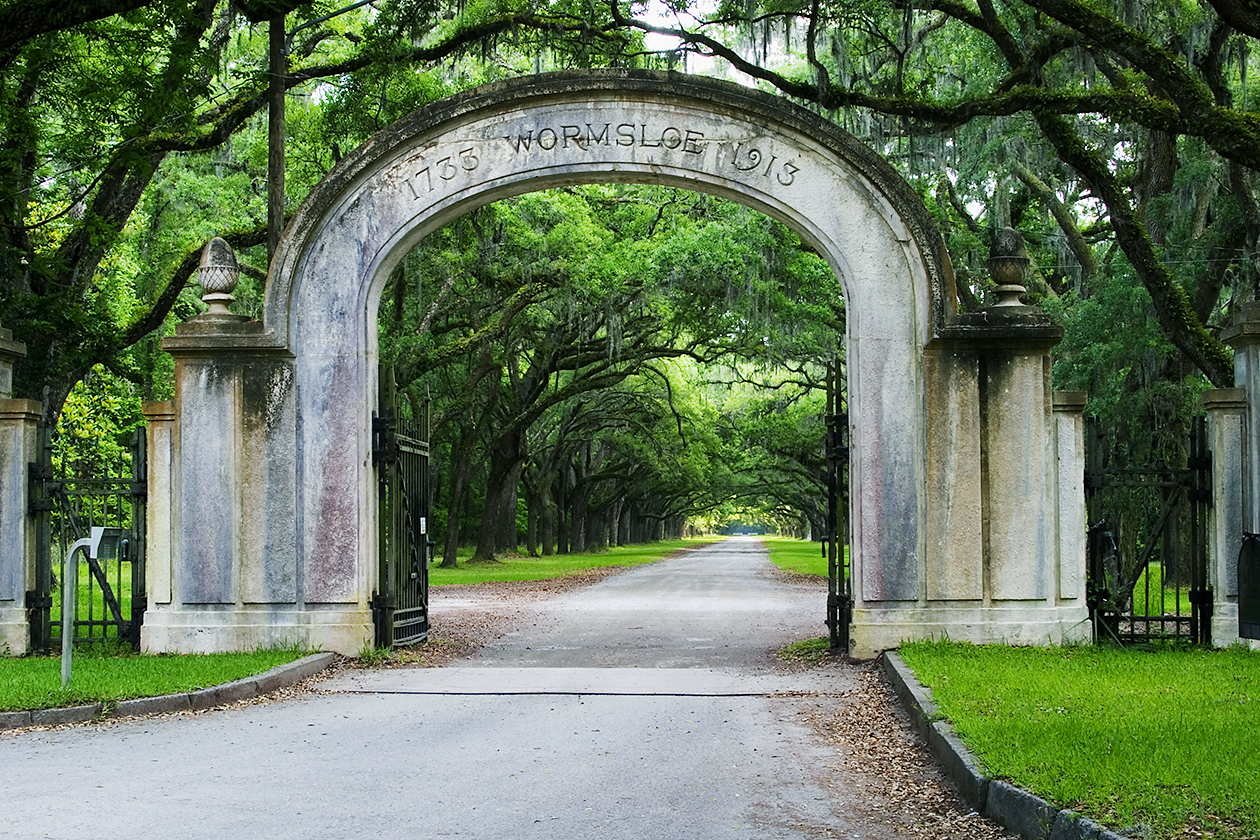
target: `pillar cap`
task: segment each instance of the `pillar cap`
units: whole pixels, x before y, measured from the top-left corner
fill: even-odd
[[[1221,389],[1209,389],[1200,393],[1200,403],[1208,410],[1247,409],[1247,396],[1245,388],[1225,388]]]
[[[1054,390],[1052,394],[1052,406],[1055,411],[1084,411],[1088,400],[1088,391],[1066,391]]]
[[[1220,335],[1221,341],[1234,348],[1260,343],[1260,303],[1248,303],[1242,305],[1228,326],[1223,329]]]

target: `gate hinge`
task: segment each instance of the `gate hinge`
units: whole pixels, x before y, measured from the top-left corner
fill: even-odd
[[[1101,474],[1086,473],[1084,477],[1084,485],[1086,489],[1101,489],[1104,484],[1104,478]]]
[[[1203,589],[1189,589],[1188,598],[1192,604],[1201,605],[1210,605],[1214,603],[1214,594],[1212,588],[1205,588]]]
[[[392,418],[375,416],[374,414],[372,423],[373,439],[373,448],[372,457],[374,466],[384,462],[392,462],[398,459],[399,448]]]
[[[40,513],[54,510],[54,499],[44,499],[32,498],[28,500],[28,515],[34,516]]]
[[[134,497],[140,498],[143,497],[147,497],[147,490],[148,484],[147,480],[138,480],[130,483],[130,494]]]
[[[1210,504],[1212,503],[1212,493],[1210,489],[1204,488],[1187,488],[1187,501]]]
[[[27,590],[25,594],[25,609],[44,610],[51,609],[53,601],[51,594],[47,593],[43,593],[33,590]]]
[[[34,462],[28,462],[28,478],[35,481],[51,481],[56,477],[52,465],[44,465]]]
[[[1212,469],[1212,456],[1210,452],[1202,455],[1189,457],[1187,461],[1187,468],[1191,470],[1200,471],[1206,471]]]

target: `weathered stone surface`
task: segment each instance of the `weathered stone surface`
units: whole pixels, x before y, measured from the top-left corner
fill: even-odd
[[[21,711],[17,712],[0,712],[0,730],[24,727],[31,725],[31,720],[30,713],[26,711]]]
[[[984,814],[1027,840],[1048,840],[1051,830],[1058,815],[1058,810],[1040,798],[1028,792],[1002,781],[990,781]]]
[[[43,405],[33,401],[3,397],[0,401],[0,652],[6,650],[13,655],[24,655],[27,651],[29,635],[25,607],[25,591],[34,584],[29,578],[33,573],[33,532],[28,514],[28,463],[36,460],[37,426]],[[11,365],[11,359],[0,360],[0,369]]]
[[[236,601],[235,563],[239,520],[236,441],[238,437],[239,395],[238,381],[230,367],[209,360],[181,361],[177,366],[176,380],[179,432],[174,488],[177,512],[174,519],[177,545],[174,578],[177,600],[187,604],[230,604]]]
[[[988,496],[987,515],[987,553],[991,598],[996,601],[1041,600],[1048,596],[1047,576],[1048,540],[1046,468],[1050,407],[1048,380],[1049,356],[1041,353],[1026,355],[1012,352],[987,355],[981,374],[986,425],[984,446]]]
[[[1247,483],[1247,462],[1244,455],[1248,411],[1247,394],[1244,388],[1206,390],[1201,396],[1207,415],[1207,446],[1212,455],[1211,485],[1212,505],[1205,507],[1207,540],[1207,583],[1214,595],[1211,632],[1213,645],[1229,645],[1239,640],[1238,599],[1238,556],[1244,529]]]
[[[1250,467],[1245,472],[1243,526],[1247,532],[1260,532],[1260,304],[1250,303],[1243,306],[1232,324],[1221,332],[1221,340],[1233,348],[1235,386],[1244,390],[1247,400],[1245,449]]]
[[[1100,828],[1097,823],[1070,810],[1061,810],[1055,820],[1049,836],[1049,840],[1097,840]]]
[[[980,600],[983,596],[983,548],[982,533],[981,432],[978,377],[980,364],[975,353],[958,353],[939,349],[939,345],[925,356],[926,404],[935,408],[927,413],[928,430],[927,497],[926,596],[929,601]]]
[[[245,604],[294,604],[298,599],[297,512],[291,496],[274,493],[270,488],[296,486],[297,476],[296,414],[293,366],[288,360],[262,359],[243,371],[242,396],[242,451],[260,456],[241,459],[241,555],[243,559],[241,599]]]
[[[1083,416],[1086,400],[1085,392],[1053,392],[1055,457],[1053,461],[1056,501],[1054,520],[1057,530],[1059,588],[1058,597],[1064,600],[1083,598],[1087,558],[1086,515],[1083,475],[1084,471],[1084,437]]]
[[[175,448],[175,431],[176,417],[173,401],[145,402],[143,409],[146,422],[149,504],[146,511],[145,575],[149,610],[171,603],[172,598],[172,569],[175,534],[173,529]]]
[[[188,693],[175,694],[125,700],[118,702],[110,711],[110,716],[128,716],[170,713],[192,709]]]
[[[993,368],[993,352],[1037,355],[1062,335],[1056,326],[1024,310],[953,320],[948,263],[940,239],[916,195],[891,167],[835,125],[783,100],[735,85],[673,74],[619,70],[542,76],[487,86],[436,104],[390,126],[343,160],[312,193],[289,227],[273,261],[260,324],[229,315],[198,317],[164,344],[179,360],[177,455],[171,602],[146,617],[145,646],[183,650],[233,648],[290,631],[301,641],[353,655],[371,635],[370,597],[377,572],[369,426],[376,393],[375,319],[382,286],[400,259],[427,234],[476,206],[523,192],[557,185],[614,181],[665,184],[714,193],[752,206],[796,229],[831,264],[845,293],[850,411],[853,418],[851,532],[858,652],[893,646],[903,638],[945,632],[962,639],[1059,638],[1067,615],[1028,598],[1047,599],[1049,428],[1048,386],[1025,364]],[[957,429],[957,443],[980,447],[1004,484],[1000,495],[988,492],[989,513],[1002,516],[988,561],[998,556],[994,594],[1012,605],[977,604],[975,475],[951,479],[947,446],[934,435],[1002,406],[1008,409],[989,433]],[[922,353],[930,341],[948,338],[968,352],[985,352],[993,392],[970,367],[957,371],[958,394],[929,380]],[[928,496],[929,486],[956,505],[956,517]],[[1034,400],[1021,410],[1012,400]]]
[[[254,697],[260,694],[255,676],[188,693],[190,707],[194,710],[201,710]]]
[[[30,712],[31,725],[40,726],[50,726],[71,723],[78,723],[91,720],[99,714],[101,710],[100,704],[92,704],[79,706],[54,709],[37,710]]]

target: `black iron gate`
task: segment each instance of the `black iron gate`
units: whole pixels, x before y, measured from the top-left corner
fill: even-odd
[[[847,537],[848,464],[849,460],[847,407],[842,392],[843,372],[842,361],[827,365],[827,413],[825,419],[825,451],[827,467],[828,509],[828,533],[824,536],[823,551],[828,560],[829,584],[826,621],[829,631],[830,649],[847,653],[849,645],[849,630],[852,614],[852,604]]]
[[[1096,422],[1090,422],[1087,437],[1086,499],[1090,525],[1088,535],[1088,597],[1096,639],[1130,644],[1166,638],[1209,644],[1213,595],[1207,584],[1206,509],[1211,503],[1211,455],[1207,448],[1204,419],[1194,420],[1185,467],[1113,467],[1113,452]]]
[[[401,419],[392,372],[382,367],[380,374],[380,397],[378,410],[373,417],[373,457],[378,479],[378,509],[379,583],[373,602],[377,647],[392,647],[426,641],[429,628],[428,611],[428,569],[431,546],[428,537],[430,483],[429,468],[429,408],[427,400],[422,405],[419,417],[408,422]]]
[[[146,440],[143,428],[137,429],[129,453],[125,453],[114,463],[88,470],[65,459],[54,460],[53,432],[41,427],[37,461],[28,464],[29,496],[28,511],[34,535],[35,561],[33,588],[26,593],[32,650],[48,652],[61,646],[61,580],[67,553],[76,541],[88,537],[92,526],[120,528],[124,533],[117,557],[106,560],[83,557],[78,584],[78,604],[75,623],[76,643],[121,642],[138,650],[145,605],[144,537],[146,528]]]

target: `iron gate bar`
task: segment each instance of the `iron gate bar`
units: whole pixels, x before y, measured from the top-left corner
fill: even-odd
[[[74,624],[76,644],[112,640],[125,641],[138,650],[144,609],[144,550],[146,482],[135,478],[146,474],[146,455],[144,429],[138,429],[132,443],[130,467],[123,456],[107,469],[106,477],[73,475],[64,466],[55,470],[52,459],[53,435],[47,428],[40,428],[37,460],[27,466],[31,499],[28,510],[35,536],[35,565],[34,588],[26,594],[32,649],[47,651],[60,644],[60,622],[52,619],[56,573],[70,544],[87,535],[93,524],[121,527],[128,531],[118,556],[109,566],[88,557],[86,564],[85,612],[79,611]],[[122,563],[131,563],[129,579],[125,578]]]
[[[373,458],[378,480],[378,585],[373,600],[377,647],[393,647],[424,641],[428,633],[428,550],[427,531],[429,488],[428,400],[422,405],[419,418],[414,423],[404,423],[398,416],[397,397],[392,370],[380,367],[379,411],[373,414]]]
[[[1088,469],[1085,478],[1087,502],[1094,525],[1090,526],[1088,598],[1096,637],[1105,633],[1119,642],[1147,641],[1159,637],[1183,638],[1195,643],[1210,643],[1211,592],[1206,581],[1205,507],[1211,504],[1211,460],[1203,417],[1193,420],[1185,468],[1103,468],[1106,444],[1095,419],[1090,421]],[[1134,548],[1140,546],[1138,561],[1127,572],[1122,550],[1114,539],[1103,539],[1109,533],[1111,511],[1100,517],[1101,492],[1107,490],[1159,492],[1157,515],[1140,514],[1141,531],[1133,539]],[[1186,505],[1188,532],[1186,557],[1171,556],[1180,547],[1168,543],[1167,527],[1182,504]],[[1172,557],[1178,571],[1172,590],[1173,608],[1169,614],[1166,560]],[[1152,564],[1159,563],[1158,615],[1152,615]],[[1141,579],[1144,614],[1138,614],[1135,587]],[[1189,613],[1182,613],[1183,591],[1189,603]],[[1115,580],[1110,579],[1108,560],[1115,564]],[[1161,549],[1161,559],[1154,561],[1156,549]]]
[[[841,390],[843,376],[842,361],[838,358],[827,365],[827,412],[825,416],[824,446],[827,469],[827,532],[823,537],[823,553],[828,561],[828,593],[826,622],[829,632],[829,648],[834,651],[848,652],[850,640],[849,633],[852,614],[852,600],[845,549],[847,542],[847,505],[843,503],[841,488],[848,471],[849,448],[847,439],[848,414],[840,411],[845,402]]]

